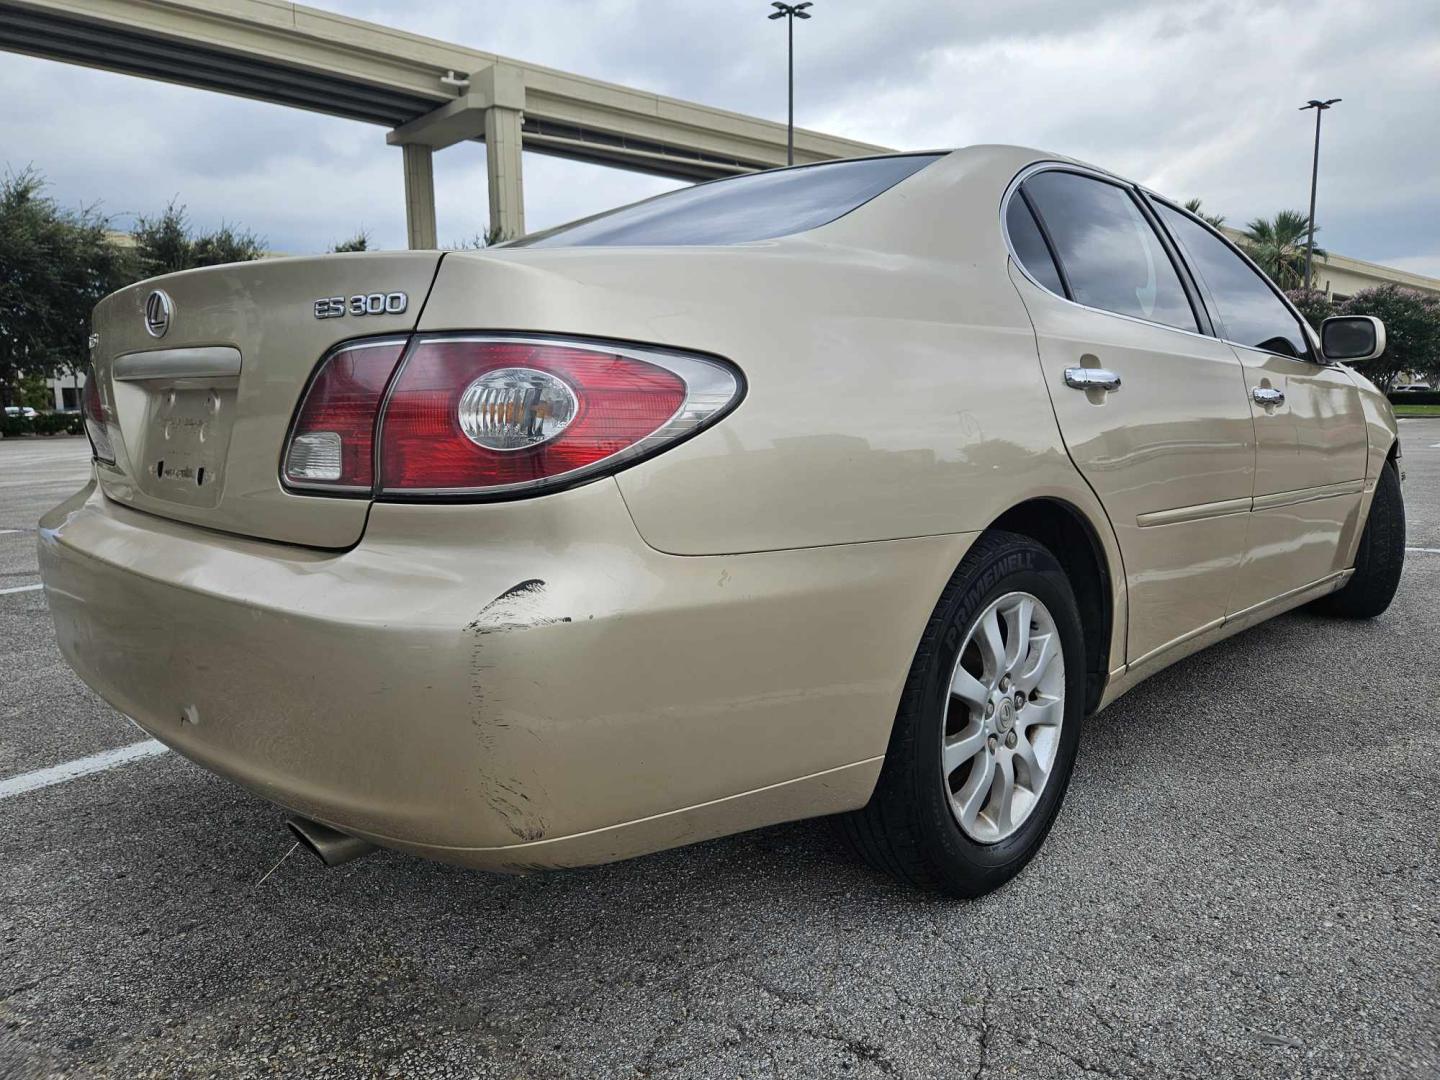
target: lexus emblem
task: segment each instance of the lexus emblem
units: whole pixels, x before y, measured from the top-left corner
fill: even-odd
[[[170,297],[163,290],[155,290],[150,293],[145,302],[144,318],[146,331],[154,338],[163,338],[168,331],[173,314],[173,304]]]

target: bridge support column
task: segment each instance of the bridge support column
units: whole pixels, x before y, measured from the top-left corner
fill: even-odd
[[[512,239],[525,233],[522,175],[521,132],[523,119],[520,110],[496,106],[485,109],[484,124],[489,204],[489,237],[491,242]]]
[[[408,245],[411,250],[436,248],[438,244],[433,175],[433,151],[428,145],[410,143],[402,145]]]
[[[489,238],[494,241],[516,238],[525,232],[521,162],[523,113],[526,91],[522,69],[501,61],[469,74],[464,91],[459,97],[389,132],[387,142],[404,147],[407,207],[410,247],[434,247],[436,231],[431,153],[465,140],[482,138],[486,145],[489,198]]]

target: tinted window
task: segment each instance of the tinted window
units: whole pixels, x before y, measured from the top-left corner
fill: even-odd
[[[1309,344],[1297,320],[1258,273],[1207,228],[1188,216],[1166,205],[1156,203],[1157,210],[1165,226],[1181,247],[1190,265],[1206,286],[1226,338],[1237,343],[1289,356],[1309,358]]]
[[[1037,281],[1057,294],[1064,295],[1065,291],[1048,248],[1027,205],[1018,193],[1010,199],[1006,217],[1007,230],[1017,258],[1026,271]]]
[[[773,238],[815,228],[839,218],[936,160],[939,155],[905,155],[833,163],[745,175],[683,189],[518,241],[515,246],[664,245],[722,245]]]
[[[1194,331],[1198,329],[1195,316],[1172,262],[1132,196],[1120,186],[1072,173],[1049,171],[1031,177],[1024,186],[1044,222],[1071,287],[1074,300],[1085,305]]]

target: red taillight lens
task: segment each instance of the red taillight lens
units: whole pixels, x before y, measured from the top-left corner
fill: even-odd
[[[98,460],[111,464],[115,463],[115,453],[109,431],[111,413],[102,398],[98,379],[93,369],[88,372],[82,395],[82,415],[87,435],[92,446],[93,456]]]
[[[493,335],[439,335],[413,338],[408,352],[401,338],[358,342],[336,348],[321,364],[302,403],[285,448],[282,472],[287,487],[318,492],[388,495],[397,498],[491,498],[531,494],[603,474],[682,439],[718,419],[740,399],[743,385],[737,372],[722,361],[626,346]]]
[[[565,484],[609,470],[670,443],[719,417],[739,397],[740,381],[731,368],[716,361],[615,345],[478,336],[420,339],[407,358],[387,401],[381,430],[380,493],[404,496],[490,495],[528,492]]]
[[[285,481],[292,487],[322,490],[348,490],[369,493],[374,485],[374,429],[385,389],[405,347],[405,338],[352,343],[335,350],[324,360],[310,386],[288,440],[283,469]]]

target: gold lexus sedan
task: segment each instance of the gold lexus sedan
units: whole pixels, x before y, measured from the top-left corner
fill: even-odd
[[[99,304],[84,414],[95,457],[93,481],[42,521],[40,561],[61,648],[77,672],[115,707],[182,755],[286,808],[295,833],[331,864],[379,846],[505,872],[600,863],[804,816],[845,813],[843,830],[870,861],[916,884],[967,897],[998,887],[1035,855],[1062,804],[1084,719],[1174,660],[1302,603],[1348,618],[1377,616],[1394,595],[1404,554],[1399,444],[1387,399],[1346,365],[1384,350],[1384,328],[1373,318],[1330,318],[1318,335],[1225,237],[1166,199],[1096,168],[1026,149],[987,146],[828,163],[731,178],[672,193],[481,252],[332,255],[202,269],[135,284]]]

